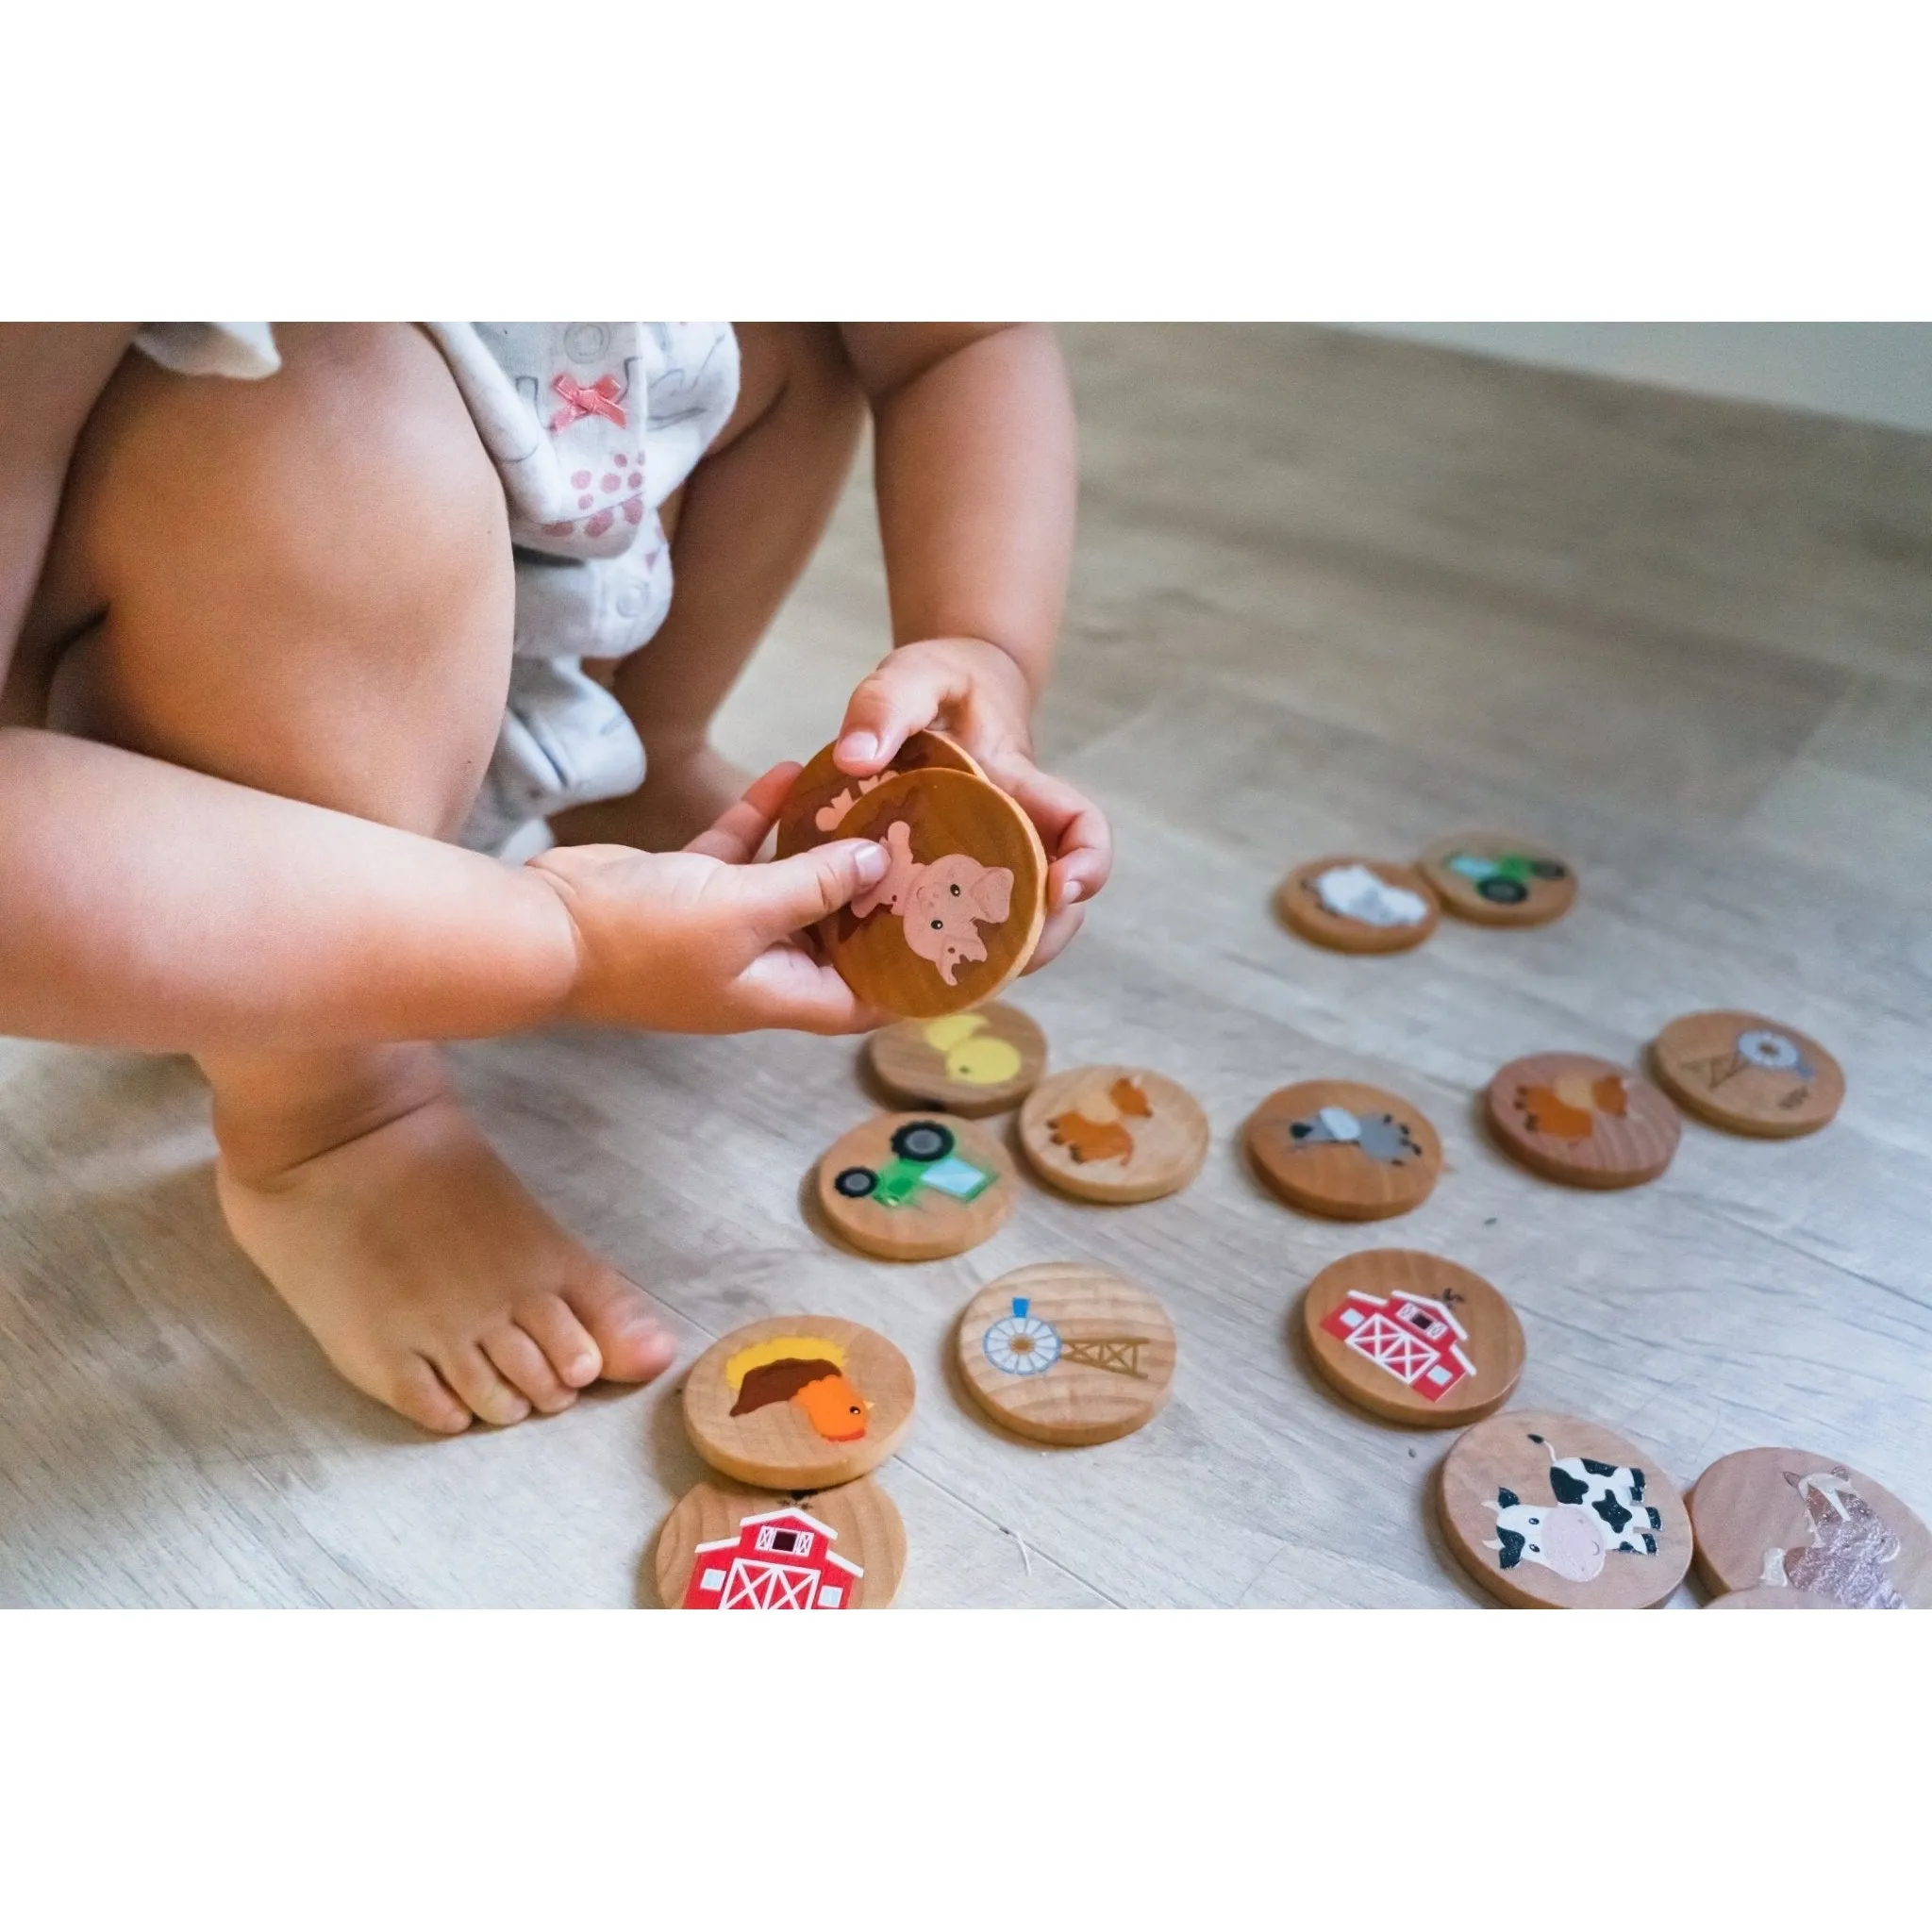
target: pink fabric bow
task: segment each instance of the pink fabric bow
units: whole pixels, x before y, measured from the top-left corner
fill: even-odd
[[[579,418],[596,414],[606,418],[621,428],[627,425],[627,417],[616,400],[621,392],[615,378],[607,374],[591,386],[582,386],[567,372],[556,375],[553,387],[566,406],[554,414],[549,426],[553,433],[559,432]]]

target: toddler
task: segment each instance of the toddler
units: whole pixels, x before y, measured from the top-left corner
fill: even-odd
[[[950,730],[1035,819],[1052,860],[1040,964],[1065,945],[1109,870],[1108,830],[1092,804],[1031,761],[1029,724],[1061,610],[1075,508],[1073,409],[1056,342],[1034,326],[559,324],[0,325],[0,1032],[194,1056],[212,1086],[219,1201],[232,1233],[350,1382],[432,1431],[560,1411],[593,1380],[646,1381],[675,1352],[639,1290],[578,1245],[525,1192],[455,1102],[432,1041],[503,1033],[561,1018],[667,1031],[857,1030],[878,1023],[796,936],[882,875],[883,849],[846,840],[782,862],[754,863],[797,767],[746,782],[708,743],[708,723],[820,537],[870,408],[894,647],[847,703],[837,758],[854,777],[879,772],[911,730]],[[502,859],[546,820],[558,842],[522,866]]]

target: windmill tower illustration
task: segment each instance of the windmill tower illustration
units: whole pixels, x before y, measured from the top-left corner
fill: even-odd
[[[1077,1335],[1066,1333],[1032,1311],[1030,1297],[1013,1296],[1009,1313],[989,1325],[981,1346],[988,1360],[1002,1374],[1018,1376],[1044,1375],[1061,1362],[1141,1380],[1149,1379],[1140,1365],[1140,1352],[1150,1344],[1150,1337],[1123,1334]]]

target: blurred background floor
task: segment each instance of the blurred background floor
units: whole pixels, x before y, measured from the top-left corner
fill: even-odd
[[[836,1312],[877,1326],[912,1357],[923,1394],[909,1446],[881,1474],[908,1525],[904,1605],[1422,1605],[1474,1602],[1426,1513],[1425,1478],[1449,1439],[1386,1427],[1337,1406],[1289,1345],[1288,1312],[1315,1270],[1359,1246],[1434,1248],[1484,1274],[1515,1301],[1529,1340],[1521,1405],[1587,1415],[1635,1440],[1680,1487],[1731,1448],[1785,1443],[1842,1457],[1932,1514],[1932,437],[1634,388],[1324,329],[1096,325],[1068,331],[1083,423],[1083,517],[1074,592],[1041,749],[1113,813],[1120,870],[1074,951],[1017,994],[1048,1031],[1055,1063],[1140,1061],[1189,1084],[1215,1123],[1208,1167],[1187,1193],[1140,1208],[1091,1208],[1031,1189],[996,1240],[953,1261],[897,1267],[833,1251],[802,1219],[801,1185],[820,1151],[870,1108],[852,1041],[543,1035],[461,1048],[458,1078],[491,1136],[549,1207],[658,1297],[688,1349],[767,1312]],[[16,1605],[620,1605],[651,1601],[646,1558],[657,1521],[702,1471],[678,1421],[678,1376],[508,1431],[431,1443],[341,1384],[220,1228],[203,1088],[188,1063],[7,1041],[0,1059],[0,1602]],[[1503,1060],[1558,1045],[1630,1059],[1672,1015],[1713,1006],[1757,1008],[1813,1033],[1844,1062],[1851,1092],[1837,1125],[1790,1144],[1738,1140],[1693,1123],[1661,1181],[1619,1196],[1570,1192],[1509,1166],[1475,1127],[1474,1100]],[[1181,1339],[1174,1401],[1141,1434],[1101,1449],[1049,1452],[998,1435],[943,1366],[951,1322],[978,1286],[1023,1262],[1089,1255],[1158,1291]],[[1370,960],[1316,951],[1274,924],[1268,893],[1292,862],[1333,850],[1407,858],[1442,831],[1489,823],[1544,839],[1580,867],[1577,909],[1552,928],[1509,934],[1448,922],[1416,953]],[[1371,1079],[1413,1098],[1443,1134],[1449,1171],[1415,1214],[1368,1229],[1303,1219],[1259,1191],[1237,1152],[1240,1122],[1271,1088],[1319,1074]],[[725,713],[723,744],[750,764],[810,752],[885,642],[881,572],[862,473],[810,574]]]

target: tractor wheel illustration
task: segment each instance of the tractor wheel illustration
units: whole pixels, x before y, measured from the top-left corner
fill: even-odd
[[[891,1151],[901,1158],[924,1163],[937,1161],[953,1152],[956,1138],[951,1131],[936,1123],[928,1121],[917,1121],[899,1128],[891,1138]]]
[[[1011,1305],[1011,1313],[992,1324],[984,1334],[982,1347],[989,1361],[1001,1373],[1023,1377],[1040,1374],[1051,1370],[1062,1355],[1062,1341],[1057,1329],[1043,1319],[1031,1315],[1029,1299],[1016,1296]]]
[[[1477,893],[1490,902],[1501,905],[1520,905],[1528,897],[1528,888],[1520,881],[1498,873],[1484,879],[1476,886]]]
[[[878,1185],[878,1175],[874,1170],[856,1166],[839,1172],[834,1180],[834,1188],[837,1193],[847,1198],[863,1198],[873,1193]]]
[[[1544,858],[1529,860],[1529,869],[1538,878],[1548,881],[1560,880],[1568,875],[1568,868],[1560,861]]]

